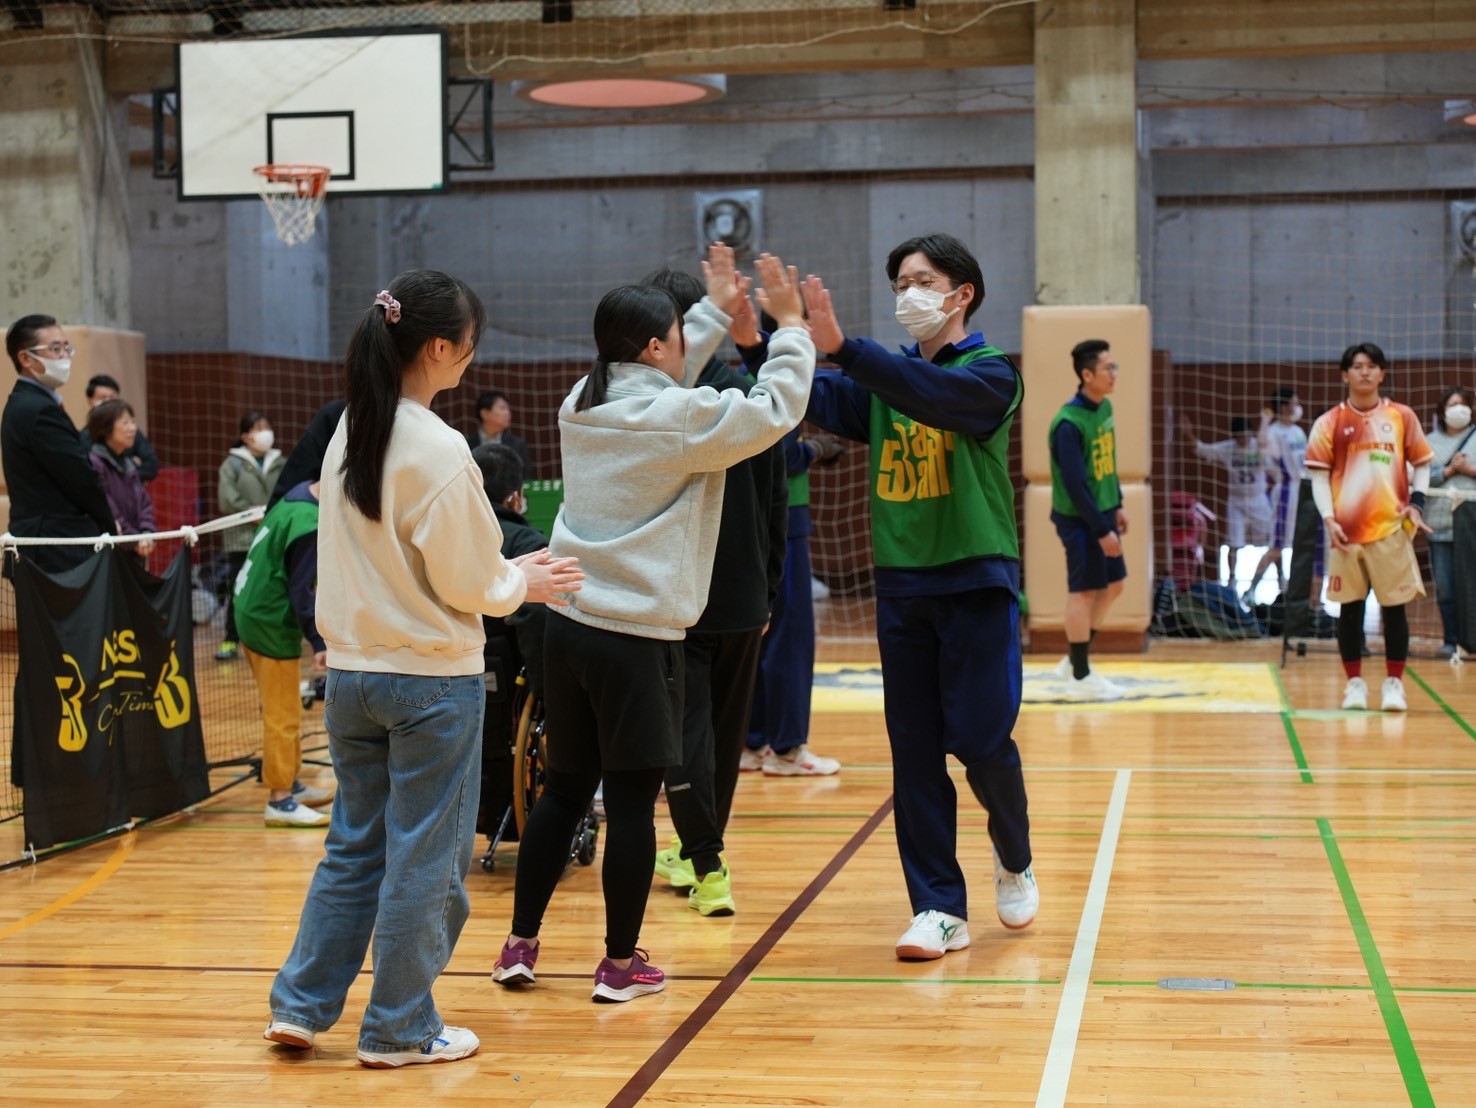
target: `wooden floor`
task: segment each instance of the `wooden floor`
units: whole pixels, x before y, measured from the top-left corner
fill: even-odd
[[[509,922],[514,851],[503,852],[497,873],[472,872],[473,917],[436,995],[445,1018],[477,1030],[484,1046],[475,1060],[388,1073],[355,1065],[356,1023],[369,979],[354,988],[346,1020],[304,1055],[263,1043],[268,984],[290,945],[322,832],[262,830],[259,786],[232,789],[197,812],[0,877],[0,1103],[234,1105],[493,1103],[510,1105],[777,1104],[1476,1105],[1476,668],[1415,663],[1407,717],[1334,712],[1342,678],[1330,656],[1293,660],[1277,688],[1270,646],[1161,648],[1131,663],[1131,676],[1149,679],[1180,661],[1227,664],[1231,682],[1273,689],[1273,704],[1106,711],[1049,705],[1023,713],[1017,734],[1026,762],[1042,910],[1033,928],[1010,934],[993,920],[984,816],[968,801],[959,844],[974,888],[973,947],[931,964],[899,964],[891,948],[909,916],[893,840],[887,743],[876,711],[816,713],[814,747],[846,762],[840,777],[816,780],[743,778],[728,844],[739,914],[703,920],[663,887],[654,888],[641,941],[670,976],[665,993],[615,1007],[590,1003],[591,973],[603,949],[598,867],[570,870],[552,904],[536,989],[504,992],[486,977]],[[1166,990],[1164,978],[1233,980],[1230,991]]]

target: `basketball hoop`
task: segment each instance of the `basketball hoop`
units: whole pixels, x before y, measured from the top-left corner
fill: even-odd
[[[290,246],[306,241],[313,236],[317,216],[323,204],[331,170],[323,166],[291,164],[266,164],[253,169],[258,179],[258,191],[272,217],[280,240]]]

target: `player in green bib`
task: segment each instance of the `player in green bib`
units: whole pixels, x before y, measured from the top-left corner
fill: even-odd
[[[1075,396],[1061,408],[1051,425],[1052,518],[1067,554],[1068,592],[1065,620],[1069,654],[1056,668],[1057,675],[1070,682],[1070,695],[1077,700],[1119,700],[1124,690],[1090,668],[1088,647],[1111,605],[1121,593],[1127,572],[1120,542],[1128,527],[1117,473],[1113,409],[1109,397],[1114,388],[1118,369],[1107,342],[1094,338],[1077,344],[1071,353],[1079,387]]]
[[[1019,561],[1014,488],[1007,466],[1008,436],[1023,393],[1023,380],[1010,360],[965,325],[985,298],[980,264],[964,244],[950,235],[931,234],[903,242],[890,253],[885,271],[896,300],[896,318],[917,343],[897,354],[868,339],[847,338],[836,320],[829,296],[813,278],[808,298],[814,345],[841,368],[817,373],[807,417],[838,435],[870,445],[870,522],[876,568],[877,626],[893,767],[897,840],[913,916],[895,948],[899,959],[933,959],[969,945],[967,891],[956,848],[958,797],[947,767],[949,754],[964,764],[970,789],[989,814],[997,914],[1006,927],[1021,928],[1033,921],[1040,901],[1033,873],[1026,794],[1019,751],[1011,735],[1023,691],[1018,607]]]

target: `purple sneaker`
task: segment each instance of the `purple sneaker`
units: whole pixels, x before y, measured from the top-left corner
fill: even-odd
[[[505,944],[491,974],[492,980],[506,986],[535,983],[534,967],[537,959],[539,946],[519,940],[515,943],[509,940]]]
[[[593,1000],[606,1002],[625,1002],[642,995],[659,992],[665,988],[664,972],[648,963],[649,953],[638,948],[634,952],[629,968],[621,969],[608,957],[602,960],[597,969]]]

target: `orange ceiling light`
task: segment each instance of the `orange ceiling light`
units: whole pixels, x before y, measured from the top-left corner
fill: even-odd
[[[667,77],[618,77],[549,81],[515,82],[513,91],[520,97],[543,105],[583,109],[634,109],[672,107],[717,99],[726,93],[726,81],[723,75],[692,75]]]

